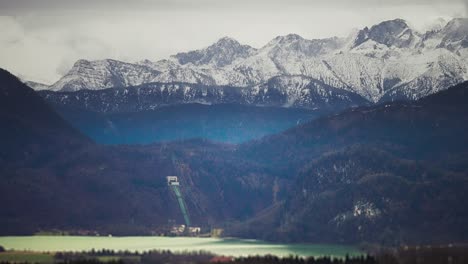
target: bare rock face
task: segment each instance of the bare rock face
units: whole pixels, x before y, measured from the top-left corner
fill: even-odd
[[[404,20],[400,19],[385,21],[377,25],[372,26],[371,29],[365,28],[359,32],[354,45],[358,46],[366,41],[371,40],[384,45],[388,47],[392,47],[403,48],[408,47],[414,39],[414,35],[412,31]]]

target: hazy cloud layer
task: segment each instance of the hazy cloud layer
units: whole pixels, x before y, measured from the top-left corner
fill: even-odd
[[[112,58],[128,61],[136,61],[147,58],[154,60],[161,59],[178,52],[205,47],[223,36],[230,36],[255,47],[260,47],[276,36],[295,32],[307,38],[319,38],[337,35],[345,36],[354,28],[360,28],[385,20],[399,17],[405,19],[418,28],[423,28],[439,17],[465,16],[468,12],[468,0],[364,0],[360,1],[340,0],[192,0],[137,0],[133,1],[121,0],[0,0],[0,66],[12,71],[29,79],[50,83],[55,81],[70,68],[74,61],[81,58],[92,59]]]
[[[0,0],[0,5],[2,8],[3,12],[22,12],[42,10],[48,12],[58,10],[62,11],[65,10],[118,10],[122,9],[131,10],[146,10],[155,8],[160,9],[206,9],[229,8],[239,9],[252,8],[274,8],[279,7],[284,8],[288,6],[324,7],[335,7],[358,8],[363,7],[367,8],[397,6],[430,5],[440,5],[466,3],[466,0],[356,0],[352,1],[348,0],[257,0],[254,1],[250,0],[134,0],[130,1],[124,0],[82,0],[78,1],[74,0]]]

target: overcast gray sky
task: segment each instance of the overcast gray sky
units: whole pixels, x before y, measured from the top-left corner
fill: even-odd
[[[112,58],[132,62],[144,59],[159,60],[178,52],[201,48],[209,45],[224,36],[230,36],[245,44],[260,47],[276,36],[296,32],[306,38],[318,38],[334,36],[344,36],[354,29],[372,25],[384,20],[399,18],[405,19],[416,28],[421,29],[428,26],[436,19],[466,16],[467,12],[468,0],[290,0],[93,0],[0,0],[0,66],[24,78],[45,83],[52,83],[68,70],[78,58],[95,59]]]

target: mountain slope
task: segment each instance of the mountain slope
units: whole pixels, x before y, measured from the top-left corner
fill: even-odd
[[[357,47],[367,41],[371,41],[385,45],[389,47],[405,48],[410,46],[413,41],[414,41],[415,37],[411,29],[404,20],[400,19],[394,19],[396,20],[385,21],[377,25],[372,26],[369,30],[367,27],[360,31],[357,36],[354,43],[353,42],[353,47]]]
[[[1,86],[2,114],[0,121],[4,125],[11,120],[8,131],[22,131],[21,119],[49,126],[65,139],[74,138],[78,143],[70,145],[69,140],[45,141],[26,140],[38,145],[37,151],[24,154],[22,147],[13,161],[3,159],[0,168],[0,198],[2,205],[0,212],[0,234],[32,233],[55,228],[63,230],[96,230],[102,233],[125,234],[147,234],[160,232],[170,219],[182,220],[176,201],[165,181],[165,175],[178,175],[193,222],[208,227],[225,225],[228,235],[283,241],[353,243],[366,241],[393,245],[403,243],[448,243],[468,241],[468,212],[464,203],[468,192],[468,103],[468,82],[413,102],[396,102],[367,107],[354,108],[295,127],[282,133],[239,145],[217,144],[202,140],[194,140],[138,146],[100,146],[83,139],[51,111],[38,96],[12,76],[4,72],[0,77],[6,85]],[[31,98],[31,109],[23,110],[18,101],[27,101]],[[10,149],[21,145],[23,133],[21,138],[13,138]],[[45,158],[43,148],[58,142]]]
[[[0,161],[3,165],[12,163],[18,159],[33,158],[41,152],[46,158],[49,151],[58,151],[62,146],[72,147],[78,144],[88,144],[92,142],[70,126],[38,95],[30,88],[25,85],[18,79],[7,71],[0,69],[0,116],[2,127],[0,134],[0,143],[2,147],[0,151]]]
[[[166,183],[166,175],[178,175],[181,183],[181,191],[186,199],[188,208],[193,222],[206,228],[227,221],[246,218],[270,204],[272,180],[266,169],[246,160],[240,160],[232,156],[233,146],[216,144],[199,140],[141,146],[129,146],[107,147],[95,144],[68,125],[34,91],[8,72],[0,70],[0,122],[2,126],[0,137],[0,198],[2,205],[0,212],[0,235],[31,234],[39,231],[55,229],[73,231],[81,230],[124,235],[147,234],[164,232],[169,220],[175,220],[177,224],[183,222],[175,197]],[[247,184],[250,180],[259,184]],[[226,160],[220,157],[232,157]]]
[[[184,53],[179,53],[173,56],[181,65],[184,65],[190,63],[194,65],[211,65],[217,67],[221,67],[230,64],[237,59],[241,58],[245,58],[251,55],[255,52],[255,49],[247,45],[242,45],[238,42],[231,38],[225,37],[222,38],[212,45],[202,50],[191,51]]]
[[[449,149],[454,151],[464,147],[459,144],[467,139],[462,130],[467,126],[463,121],[467,119],[468,108],[463,102],[467,101],[464,90],[468,83],[466,82],[449,89],[447,95],[444,91],[415,102],[399,102],[380,104],[376,106],[355,108],[347,110],[340,114],[322,118],[297,127],[280,134],[258,140],[244,145],[246,154],[253,150],[252,155],[269,162],[276,164],[284,164],[288,162],[282,155],[289,155],[293,152],[300,157],[315,156],[328,150],[331,146],[351,143],[384,144],[379,147],[392,147],[384,145],[385,141],[390,141],[400,155],[414,155],[420,158],[425,158],[448,154]],[[444,96],[450,97],[439,105],[438,100]],[[458,103],[451,104],[451,100]]]
[[[160,73],[146,66],[133,64],[107,59],[108,60],[94,61],[80,60],[76,62],[68,73],[57,82],[51,85],[50,90],[59,91],[57,90],[70,91],[81,90],[84,86],[88,89],[98,89],[136,85],[151,81]]]
[[[257,238],[298,241],[321,241],[353,243],[360,241],[369,241],[391,245],[403,243],[446,243],[452,241],[467,241],[468,231],[463,223],[468,220],[468,212],[461,201],[465,200],[468,188],[468,138],[465,132],[468,128],[468,83],[464,82],[447,90],[411,103],[392,103],[354,109],[333,116],[322,118],[289,130],[283,133],[245,144],[239,147],[239,155],[263,164],[272,164],[272,169],[287,178],[292,174],[296,176],[284,202],[270,213],[271,225],[261,229],[270,231],[256,233]],[[233,227],[231,235],[248,236],[254,232],[253,221]]]
[[[233,143],[238,143],[282,131],[303,122],[309,121],[322,115],[333,113],[351,107],[369,104],[366,100],[355,94],[334,88],[313,79],[302,76],[293,76],[289,77],[274,77],[266,83],[249,88],[209,86],[184,83],[152,83],[134,87],[105,89],[97,91],[85,90],[73,92],[60,92],[40,91],[39,94],[59,113],[69,122],[99,143],[110,144],[128,144],[132,143],[143,144],[168,140],[178,140],[192,138],[198,138]]]
[[[325,110],[339,110],[368,103],[364,98],[349,92],[334,88],[314,79],[301,76],[292,76],[288,77],[276,77],[271,79],[266,83],[252,87],[245,88],[224,86],[213,86],[185,83],[151,83],[133,87],[108,89],[96,91],[84,90],[73,92],[61,92],[39,91],[44,99],[54,106],[58,106],[77,109],[83,109],[98,112],[133,112],[156,109],[162,106],[192,103],[217,104],[225,103],[258,106],[287,107],[296,107]]]

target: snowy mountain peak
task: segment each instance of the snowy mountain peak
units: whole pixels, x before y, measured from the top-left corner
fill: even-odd
[[[226,36],[225,36],[221,38],[214,44],[212,46],[214,45],[219,46],[241,46],[241,44],[236,40],[230,37]]]
[[[288,45],[292,45],[295,43],[304,43],[309,42],[311,41],[305,39],[301,36],[297,34],[287,34],[289,35],[278,36],[276,37],[265,45],[262,49],[282,46],[283,47],[287,46]]]
[[[282,36],[278,36],[274,39],[278,42],[283,42],[300,41],[305,39],[301,36],[297,34],[289,34],[287,35]]]
[[[147,66],[128,63],[110,59],[91,61],[82,59],[75,62],[71,70],[57,82],[50,86],[50,90],[59,91],[57,90],[70,91],[80,90],[84,88],[93,90],[114,87],[120,87],[140,84],[151,80],[161,73]]]
[[[179,63],[183,65],[188,64],[192,64],[197,66],[204,65],[212,65],[216,67],[221,67],[230,64],[237,59],[241,58],[245,58],[251,55],[255,52],[255,49],[247,45],[242,45],[237,41],[231,38],[227,37],[223,37],[213,44],[207,48],[183,53],[179,53],[173,56]]]
[[[455,29],[462,28],[466,28],[466,27],[468,24],[468,18],[453,18],[453,19],[449,21],[446,25],[447,28]]]
[[[443,47],[453,51],[462,48],[468,48],[468,18],[455,18],[448,22],[446,26],[440,31],[443,37],[439,47]]]
[[[437,19],[433,21],[433,22],[426,26],[425,31],[428,32],[434,32],[442,30],[448,23],[448,22],[446,19],[442,18],[437,18]]]
[[[80,59],[78,60],[74,63],[73,68],[81,67],[81,66],[85,65],[89,65],[90,63],[91,62],[85,59]]]
[[[172,59],[166,59],[160,60],[155,62],[147,59],[135,63],[139,65],[145,66],[157,71],[162,72],[173,70],[179,67],[180,67],[180,65],[176,60]]]
[[[401,19],[393,19],[395,20],[390,20],[384,21],[371,27],[370,32],[380,32],[395,35],[397,35],[403,31],[410,28],[405,20]]]
[[[401,19],[391,20],[385,21],[371,27],[370,30],[367,26],[359,32],[356,38],[354,43],[353,48],[358,46],[370,40],[380,44],[386,45],[388,47],[406,48],[411,44],[415,37],[412,29],[408,25],[405,20]]]
[[[305,39],[299,35],[295,34],[290,34],[283,36],[279,36],[275,38],[265,45],[261,50],[264,53],[268,53],[271,58],[282,56],[317,56],[326,54],[332,51],[336,50],[342,46],[343,42],[342,40],[336,37],[323,39]]]
[[[143,59],[145,60],[142,60],[136,63],[140,65],[150,66],[155,63],[153,62],[152,61],[148,59]]]

